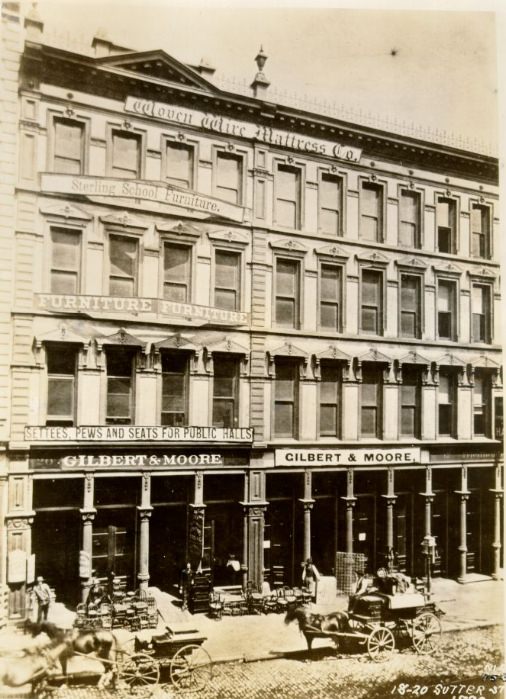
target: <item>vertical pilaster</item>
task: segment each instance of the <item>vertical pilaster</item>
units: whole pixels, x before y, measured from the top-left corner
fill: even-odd
[[[432,504],[436,495],[432,491],[432,471],[429,465],[426,469],[426,475],[425,492],[421,493],[425,500],[424,534],[425,537],[431,536],[431,524]]]
[[[82,568],[80,571],[81,580],[82,598],[83,603],[87,599],[89,590],[92,558],[92,547],[93,523],[96,513],[94,506],[94,474],[90,472],[85,474],[84,488],[83,507],[80,511],[82,524],[82,543],[81,558]]]
[[[245,500],[239,504],[243,505],[244,523],[244,533],[243,550],[245,554],[244,562],[247,566],[243,579],[244,583],[251,581],[256,589],[260,590],[263,582],[264,568],[264,543],[265,511],[268,504],[265,500],[265,472],[258,470],[251,470],[247,475],[245,482]]]
[[[347,495],[342,498],[346,503],[346,553],[353,553],[353,509],[356,505],[357,499],[354,495],[354,474],[352,469],[347,469]]]
[[[460,544],[458,548],[460,560],[458,582],[464,582],[467,574],[467,503],[470,493],[467,486],[467,468],[464,464],[461,469],[461,490],[455,491],[460,497]]]
[[[188,558],[194,571],[199,566],[202,560],[204,540],[205,506],[203,499],[203,472],[197,471],[194,477],[194,502],[190,504],[190,520],[188,542]]]
[[[138,577],[140,589],[147,589],[149,578],[149,521],[153,508],[151,505],[151,475],[145,472],[142,476],[141,505],[136,509],[138,509],[140,519],[139,560],[139,568]]]
[[[386,501],[387,510],[386,515],[386,541],[387,555],[389,555],[393,552],[394,546],[394,508],[397,497],[395,494],[394,471],[391,467],[387,472],[387,493],[382,496]]]
[[[311,557],[311,512],[315,501],[312,498],[312,473],[310,470],[306,470],[304,474],[304,497],[299,500],[303,506],[304,515],[303,526],[303,555],[304,561]]]

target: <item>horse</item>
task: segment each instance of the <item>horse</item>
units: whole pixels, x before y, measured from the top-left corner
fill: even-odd
[[[53,623],[46,621],[39,623],[27,621],[24,628],[34,636],[44,632],[53,643],[65,643],[65,647],[59,658],[63,675],[67,676],[67,667],[69,658],[74,654],[85,655],[92,655],[103,662],[104,671],[97,686],[102,689],[114,678],[117,640],[112,632],[105,630],[77,630],[65,631]]]
[[[287,625],[293,621],[297,621],[301,632],[304,636],[308,647],[308,651],[311,651],[313,638],[317,636],[322,637],[332,637],[337,647],[338,643],[337,637],[331,635],[340,632],[345,632],[349,630],[349,615],[345,612],[336,612],[325,615],[311,613],[310,611],[302,606],[293,606],[288,608],[284,621]]]
[[[52,640],[48,638],[35,646],[24,649],[24,655],[12,657],[6,656],[0,658],[0,685],[12,688],[21,687],[27,684],[32,684],[32,689],[45,679],[51,669],[58,661],[62,654],[66,652],[68,645],[67,641],[59,637]]]

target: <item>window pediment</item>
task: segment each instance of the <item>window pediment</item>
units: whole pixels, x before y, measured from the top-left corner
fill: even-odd
[[[237,231],[227,230],[220,230],[216,231],[208,231],[207,235],[213,243],[244,247],[248,245],[250,241],[247,235]]]
[[[448,274],[455,275],[462,275],[462,269],[458,266],[451,262],[443,262],[432,265],[435,272]]]
[[[492,270],[488,268],[482,267],[482,268],[468,272],[470,278],[474,278],[485,279],[489,281],[493,281],[497,278],[497,274]]]
[[[400,267],[415,269],[422,271],[426,269],[428,265],[424,261],[419,258],[415,256],[406,256],[398,260],[396,260],[396,264]]]
[[[49,217],[60,219],[64,219],[64,221],[90,221],[93,217],[82,209],[68,204],[64,205],[51,205],[49,206],[42,204],[39,209],[41,213]]]
[[[225,337],[214,343],[208,343],[206,346],[208,353],[212,354],[219,353],[232,354],[249,355],[249,349],[238,343],[228,337]]]
[[[342,351],[335,345],[329,345],[326,349],[314,355],[317,362],[324,360],[346,361],[350,361],[351,357]]]
[[[337,260],[340,259],[345,260],[349,258],[348,254],[338,246],[334,244],[330,244],[322,247],[314,251],[317,256],[322,256],[332,258]]]
[[[176,350],[198,352],[201,348],[201,347],[193,343],[192,340],[178,333],[178,334],[171,336],[153,344],[153,348],[155,352],[159,352],[161,350]]]
[[[305,254],[308,252],[308,248],[297,241],[291,239],[289,240],[279,240],[270,242],[269,244],[272,249],[278,251],[285,253],[292,253]]]
[[[439,366],[452,367],[456,367],[460,369],[465,369],[466,363],[454,354],[450,352],[441,356],[435,363]]]
[[[98,351],[102,351],[104,346],[116,346],[128,348],[139,348],[146,352],[147,343],[128,333],[124,328],[120,328],[117,332],[111,335],[96,337],[95,341],[97,345]]]
[[[144,230],[148,228],[148,223],[140,218],[133,216],[126,211],[123,212],[100,217],[100,221],[108,227],[119,227],[125,229],[135,229]]]
[[[62,323],[58,328],[43,334],[35,337],[35,343],[37,348],[40,348],[43,343],[53,342],[58,343],[65,343],[80,344],[86,347],[90,346],[91,340],[90,338],[86,338],[74,332]]]
[[[267,350],[268,368],[268,373],[270,377],[275,378],[275,358],[292,359],[301,361],[300,372],[300,378],[305,378],[309,357],[308,353],[288,342],[271,350]]]
[[[404,364],[427,366],[430,366],[431,360],[428,359],[419,354],[416,350],[415,350],[409,352],[398,360],[400,367]]]
[[[201,237],[203,229],[190,223],[179,220],[175,223],[171,222],[171,223],[156,225],[156,230],[160,233],[168,233],[187,238],[197,239]]]
[[[362,253],[356,254],[356,258],[358,262],[364,263],[368,263],[373,265],[377,265],[386,266],[390,262],[389,258],[381,253],[377,252],[373,252],[370,254]]]
[[[392,358],[380,352],[375,348],[370,348],[367,352],[361,355],[357,358],[358,363],[368,362],[385,363],[390,365],[392,362]]]
[[[467,361],[472,367],[481,368],[487,368],[496,370],[500,370],[501,364],[495,361],[488,356],[483,354],[476,356]]]

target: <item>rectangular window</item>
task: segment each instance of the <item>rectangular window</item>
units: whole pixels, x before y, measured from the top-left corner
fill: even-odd
[[[421,432],[420,418],[421,414],[421,374],[419,370],[414,368],[403,367],[402,375],[401,394],[401,433],[402,437],[420,438]]]
[[[420,233],[421,221],[420,210],[421,212],[420,199],[420,193],[415,191],[407,190],[401,190],[400,194],[399,207],[400,218],[399,219],[399,245],[412,248],[419,248],[421,237]]]
[[[437,296],[437,312],[438,334],[438,339],[455,340],[457,335],[456,330],[456,282],[445,280],[438,281]]]
[[[112,148],[111,171],[111,175],[121,178],[135,179],[140,177],[141,147],[141,135],[127,132],[112,130]]]
[[[130,352],[118,349],[107,350],[106,356],[107,376],[107,391],[106,424],[132,424],[133,421],[134,409],[133,374],[134,364],[134,355]]]
[[[241,282],[240,273],[240,266],[241,258],[240,253],[216,250],[215,255],[215,285],[214,302],[216,308],[235,311],[240,310],[240,286]]]
[[[456,201],[445,197],[439,197],[437,201],[437,248],[440,253],[456,253]]]
[[[110,262],[109,285],[109,295],[119,297],[131,297],[135,295],[137,291],[138,253],[138,239],[110,234],[109,238],[109,254]]]
[[[382,277],[382,272],[373,270],[362,270],[362,277],[361,304],[361,331],[368,334],[382,335],[383,331],[383,300]]]
[[[379,369],[363,369],[362,375],[361,392],[361,420],[360,433],[362,437],[372,437],[382,439],[382,418],[383,396],[383,372]]]
[[[402,337],[415,338],[421,337],[421,277],[407,274],[401,274],[400,297],[400,334]]]
[[[51,256],[50,287],[51,293],[70,294],[74,294],[79,293],[79,283],[81,259],[81,232],[72,230],[60,228],[51,228]]]
[[[319,405],[320,411],[320,436],[328,436],[339,437],[340,415],[341,389],[341,378],[342,372],[341,368],[338,364],[329,362],[323,362],[321,366],[320,397],[320,401]]]
[[[298,420],[298,382],[299,366],[295,363],[289,363],[277,362],[276,367],[274,409],[274,431],[275,437],[297,438],[298,434],[297,424]]]
[[[214,355],[213,406],[213,426],[229,428],[237,426],[238,420],[239,386],[239,362],[235,359],[230,358],[222,355]]]
[[[300,271],[299,262],[286,259],[277,259],[276,264],[276,308],[275,312],[276,316],[276,324],[293,328],[299,327],[299,277]]]
[[[69,119],[57,117],[54,121],[54,159],[53,168],[55,172],[73,174],[83,174],[84,170],[84,124]]]
[[[383,238],[383,186],[368,182],[361,182],[360,203],[361,214],[360,229],[360,237],[363,239],[378,242],[382,242]]]
[[[491,308],[490,293],[491,289],[489,285],[472,284],[471,293],[472,321],[472,341],[488,343],[491,341],[490,332],[491,327],[490,308]]]
[[[440,371],[439,375],[438,396],[438,434],[441,436],[448,436],[452,437],[455,435],[456,427],[456,376],[453,372]]]
[[[495,439],[502,440],[504,435],[503,424],[503,396],[499,396],[494,398],[494,415],[495,419],[494,428],[494,435]]]
[[[491,378],[482,372],[476,371],[474,378],[473,393],[473,434],[476,436],[482,436],[491,437],[491,421],[490,417],[491,405]]]
[[[491,224],[490,223],[490,207],[473,204],[471,210],[471,253],[473,257],[476,257],[489,259],[491,250],[490,239]]]
[[[163,352],[161,357],[162,371],[162,401],[161,424],[171,426],[183,426],[188,424],[188,418],[187,414],[188,404],[187,398],[188,392],[188,357],[186,353],[182,352]]]
[[[48,377],[46,423],[48,425],[74,425],[77,352],[77,350],[67,347],[58,346],[53,348],[47,348],[47,373]]]
[[[194,167],[194,147],[187,144],[167,141],[165,155],[165,178],[167,182],[176,186],[186,189],[190,189],[193,187]]]
[[[320,291],[320,327],[340,332],[341,326],[341,319],[340,315],[341,305],[341,290],[342,286],[341,275],[341,268],[335,265],[321,264]]]
[[[300,225],[301,174],[300,169],[282,165],[278,165],[276,176],[275,189],[276,193],[275,214],[275,220],[278,225],[289,228],[298,229]]]
[[[319,226],[321,231],[325,234],[340,236],[342,228],[341,216],[342,200],[342,182],[340,179],[327,174],[322,174],[319,189]]]
[[[190,301],[191,279],[191,248],[188,246],[176,245],[169,243],[165,243],[164,248],[164,287],[163,291],[165,299],[178,302],[185,303]]]
[[[220,151],[216,155],[216,197],[234,204],[240,204],[242,200],[243,157],[234,154]]]

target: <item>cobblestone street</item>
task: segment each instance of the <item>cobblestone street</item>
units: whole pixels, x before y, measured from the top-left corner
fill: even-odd
[[[491,697],[503,688],[491,682],[485,682],[480,678],[487,665],[501,666],[502,627],[494,627],[444,635],[440,649],[436,657],[415,655],[410,649],[395,653],[390,660],[382,664],[374,664],[365,653],[346,654],[342,653],[334,654],[331,649],[317,649],[310,660],[306,652],[294,653],[291,657],[262,662],[219,664],[214,667],[213,678],[205,690],[198,694],[199,699],[331,699],[380,699],[396,695],[424,695],[429,699],[443,694],[442,685],[457,687],[453,692],[451,688],[444,693],[454,696]],[[124,693],[101,692],[90,686],[61,688],[54,695],[59,699],[128,699]],[[152,693],[152,699],[170,699],[189,695],[176,692],[168,685],[163,684]],[[467,688],[483,686],[482,692]],[[464,690],[458,688],[460,682],[465,685]]]

